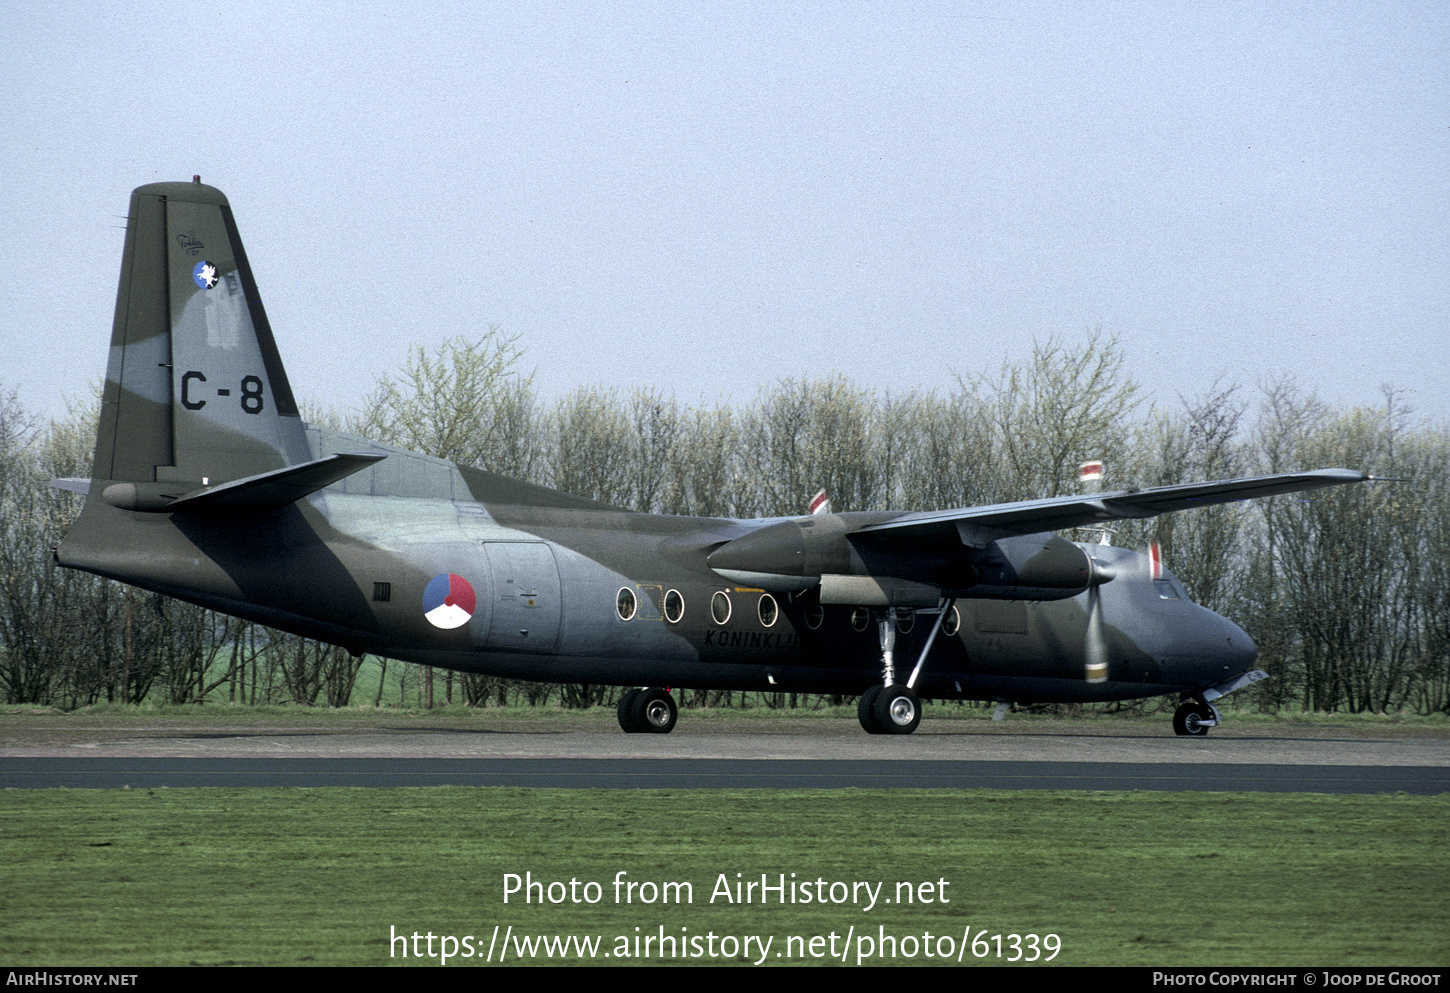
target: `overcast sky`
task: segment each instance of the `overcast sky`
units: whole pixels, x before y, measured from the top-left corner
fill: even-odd
[[[1450,421],[1450,4],[1436,3],[531,3],[389,4],[0,4],[0,346],[0,382],[34,412],[56,416],[103,374],[130,189],[198,174],[229,196],[298,398],[340,408],[352,406],[414,346],[497,327],[518,335],[546,400],[577,387],[663,386],[685,403],[748,402],[775,379],[843,373],[876,390],[938,389],[1030,354],[1034,336],[1078,344],[1094,326],[1118,337],[1142,382],[1162,405],[1203,393],[1221,375],[1247,386],[1286,373],[1338,404],[1379,404],[1381,383],[1395,384],[1424,416]]]

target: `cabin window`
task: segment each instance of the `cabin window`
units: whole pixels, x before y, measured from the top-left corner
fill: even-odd
[[[804,615],[807,626],[813,630],[819,628],[823,622],[824,618],[824,608],[819,604],[810,604],[805,608]]]
[[[1179,595],[1171,582],[1163,579],[1154,580],[1154,585],[1161,599],[1180,599]]]
[[[767,628],[773,626],[778,617],[778,604],[774,597],[766,593],[761,596],[758,606],[758,613],[761,624]]]
[[[712,617],[717,624],[723,625],[729,621],[732,611],[732,605],[728,594],[722,591],[718,591],[712,596],[711,607]]]
[[[852,610],[850,617],[851,625],[857,631],[864,631],[869,626],[870,620],[870,609],[863,607],[858,607]]]
[[[628,621],[634,617],[637,611],[637,601],[634,591],[628,588],[621,588],[617,595],[616,607],[618,616],[621,620]]]
[[[684,610],[684,604],[682,596],[677,590],[670,589],[666,594],[664,601],[664,613],[668,622],[677,623],[681,620]]]
[[[898,631],[902,634],[907,634],[913,629],[915,620],[915,612],[908,612],[898,616],[896,623]]]

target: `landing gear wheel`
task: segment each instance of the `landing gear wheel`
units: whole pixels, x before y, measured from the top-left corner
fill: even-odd
[[[869,734],[877,734],[884,733],[882,728],[877,722],[875,716],[875,702],[884,687],[880,685],[875,685],[864,691],[858,701],[858,719],[863,729]]]
[[[1174,714],[1173,723],[1175,733],[1180,736],[1206,736],[1214,718],[1212,711],[1205,705],[1191,702],[1181,705]]]
[[[913,733],[921,721],[921,702],[914,690],[904,684],[881,688],[873,703],[874,718],[882,733],[904,735]]]
[[[625,692],[620,699],[617,706],[617,715],[620,727],[625,733],[638,733],[644,729],[637,725],[634,716],[634,706],[642,690],[638,688],[632,688]]]
[[[663,688],[648,688],[637,692],[632,708],[632,714],[637,730],[646,733],[666,734],[672,732],[677,720],[677,707],[670,693]]]

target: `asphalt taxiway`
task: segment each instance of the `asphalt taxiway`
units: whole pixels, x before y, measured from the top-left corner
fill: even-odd
[[[935,721],[909,737],[866,736],[849,719],[795,719],[731,722],[683,719],[672,735],[623,735],[606,716],[391,717],[382,714],[336,720],[311,717],[157,720],[15,713],[0,716],[0,788],[94,788],[214,786],[356,787],[458,785],[585,788],[949,788],[1238,791],[1435,794],[1450,792],[1450,733],[1401,725],[1330,726],[1284,723],[1219,728],[1205,738],[1180,738],[1153,722]]]

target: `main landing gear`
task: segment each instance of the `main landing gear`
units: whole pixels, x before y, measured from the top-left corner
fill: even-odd
[[[656,687],[629,689],[620,699],[617,710],[619,724],[626,733],[649,733],[666,734],[673,730],[677,720],[677,706],[668,690]]]
[[[914,688],[929,653],[955,603],[954,598],[946,598],[939,605],[937,618],[914,667],[905,684],[895,682],[894,650],[899,608],[889,608],[878,613],[878,629],[882,655],[882,684],[868,688],[858,700],[858,720],[867,734],[911,734],[918,728],[921,718],[921,700]]]
[[[870,734],[909,734],[915,731],[921,720],[921,705],[919,697],[911,687],[901,684],[889,686],[880,685],[871,687],[863,693],[858,702],[858,718],[863,729]]]

